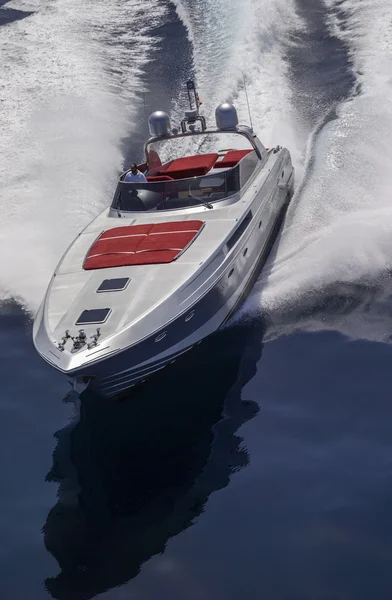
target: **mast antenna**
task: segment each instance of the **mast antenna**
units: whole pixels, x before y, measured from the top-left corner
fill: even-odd
[[[187,87],[188,97],[190,106],[190,110],[196,110],[197,115],[199,115],[199,108],[201,103],[198,94],[196,90],[195,84],[193,80],[189,79],[186,83]]]
[[[249,102],[246,83],[245,76],[243,73],[243,80],[245,92],[247,104],[249,117],[251,129],[253,130],[253,126],[252,119]]]
[[[205,131],[207,127],[205,117],[202,115],[200,115],[199,108],[202,103],[200,100],[193,80],[189,79],[186,83],[190,109],[185,112],[185,118],[181,120],[181,125],[182,133],[187,133],[187,126],[190,132],[194,132],[196,122],[201,122],[202,131]]]

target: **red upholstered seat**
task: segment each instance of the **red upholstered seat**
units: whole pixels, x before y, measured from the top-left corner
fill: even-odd
[[[147,181],[151,182],[168,181],[172,181],[173,179],[172,177],[164,175],[160,175],[162,176],[147,176]]]
[[[174,179],[181,179],[185,178],[205,175],[213,166],[219,155],[215,152],[210,154],[206,154],[186,157],[174,160],[169,164],[163,167],[159,170],[158,175],[168,175]]]
[[[192,221],[181,221],[113,228],[102,233],[90,249],[83,266],[85,270],[134,265],[170,263],[193,241],[203,226],[203,222],[198,220]]]
[[[230,168],[234,166],[245,156],[249,153],[254,151],[252,150],[235,150],[227,152],[223,159],[215,163],[214,168]]]
[[[173,161],[171,161],[173,160],[169,161],[163,165],[160,161],[155,163],[149,167],[148,172],[146,176],[147,178],[150,177],[159,176],[161,172],[164,176],[164,172],[166,168],[168,168]]]

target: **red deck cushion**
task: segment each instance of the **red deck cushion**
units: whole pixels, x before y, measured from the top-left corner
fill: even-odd
[[[172,222],[114,228],[103,232],[90,249],[83,266],[85,270],[134,265],[170,263],[190,244],[197,235],[203,225],[202,221],[194,220],[190,221]]]
[[[164,233],[146,236],[143,240],[137,247],[136,252],[145,252],[151,250],[175,250],[179,252],[183,250],[193,238],[196,232],[192,231],[186,232],[179,231],[177,232]]]
[[[162,163],[160,162],[154,165],[150,164],[148,171],[148,177],[158,176],[161,172],[164,176],[164,171],[168,168],[173,161],[174,160],[171,160],[166,163],[162,165]]]
[[[234,166],[245,156],[249,153],[254,151],[252,150],[235,150],[227,152],[223,159],[214,164],[214,168],[230,168]]]
[[[114,267],[153,264],[163,264],[172,262],[178,254],[178,251],[173,251],[168,250],[164,251],[158,251],[142,252],[137,254],[133,253],[129,254],[125,253],[107,254],[95,256],[87,259],[84,266],[84,270],[91,270]]]
[[[208,173],[208,172],[213,166],[219,155],[215,152],[210,154],[206,154],[186,157],[174,160],[169,164],[159,170],[158,175],[166,175],[170,176],[174,179],[180,179],[197,176],[202,176]]]
[[[173,178],[169,176],[163,175],[159,176],[147,176],[147,181],[149,182],[168,181],[173,181]]]
[[[99,240],[108,239],[122,237],[137,236],[144,235],[148,235],[153,228],[154,224],[145,224],[141,225],[136,225],[132,226],[132,233],[129,226],[119,227],[107,230],[101,234]]]

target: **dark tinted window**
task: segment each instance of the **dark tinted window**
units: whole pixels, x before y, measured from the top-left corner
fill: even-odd
[[[134,182],[119,182],[113,199],[112,208],[119,211],[132,212],[180,209],[192,206],[199,206],[206,202],[211,203],[224,199],[236,193],[239,189],[239,170],[238,166],[231,170],[203,176],[168,181]]]
[[[251,221],[253,216],[251,211],[249,211],[241,223],[237,228],[231,237],[228,241],[227,244],[228,249],[231,250],[241,237],[247,228]]]
[[[108,317],[112,309],[106,308],[101,309],[96,309],[86,310],[82,312],[75,325],[97,324],[104,323]]]
[[[107,279],[102,282],[98,288],[96,292],[119,291],[124,290],[129,281],[129,278],[115,278],[113,279]]]

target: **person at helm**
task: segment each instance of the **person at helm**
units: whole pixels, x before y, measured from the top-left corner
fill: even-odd
[[[131,163],[130,167],[130,171],[127,172],[124,178],[124,182],[136,182],[143,183],[147,182],[147,180],[144,174],[139,171],[136,164],[135,163]]]

